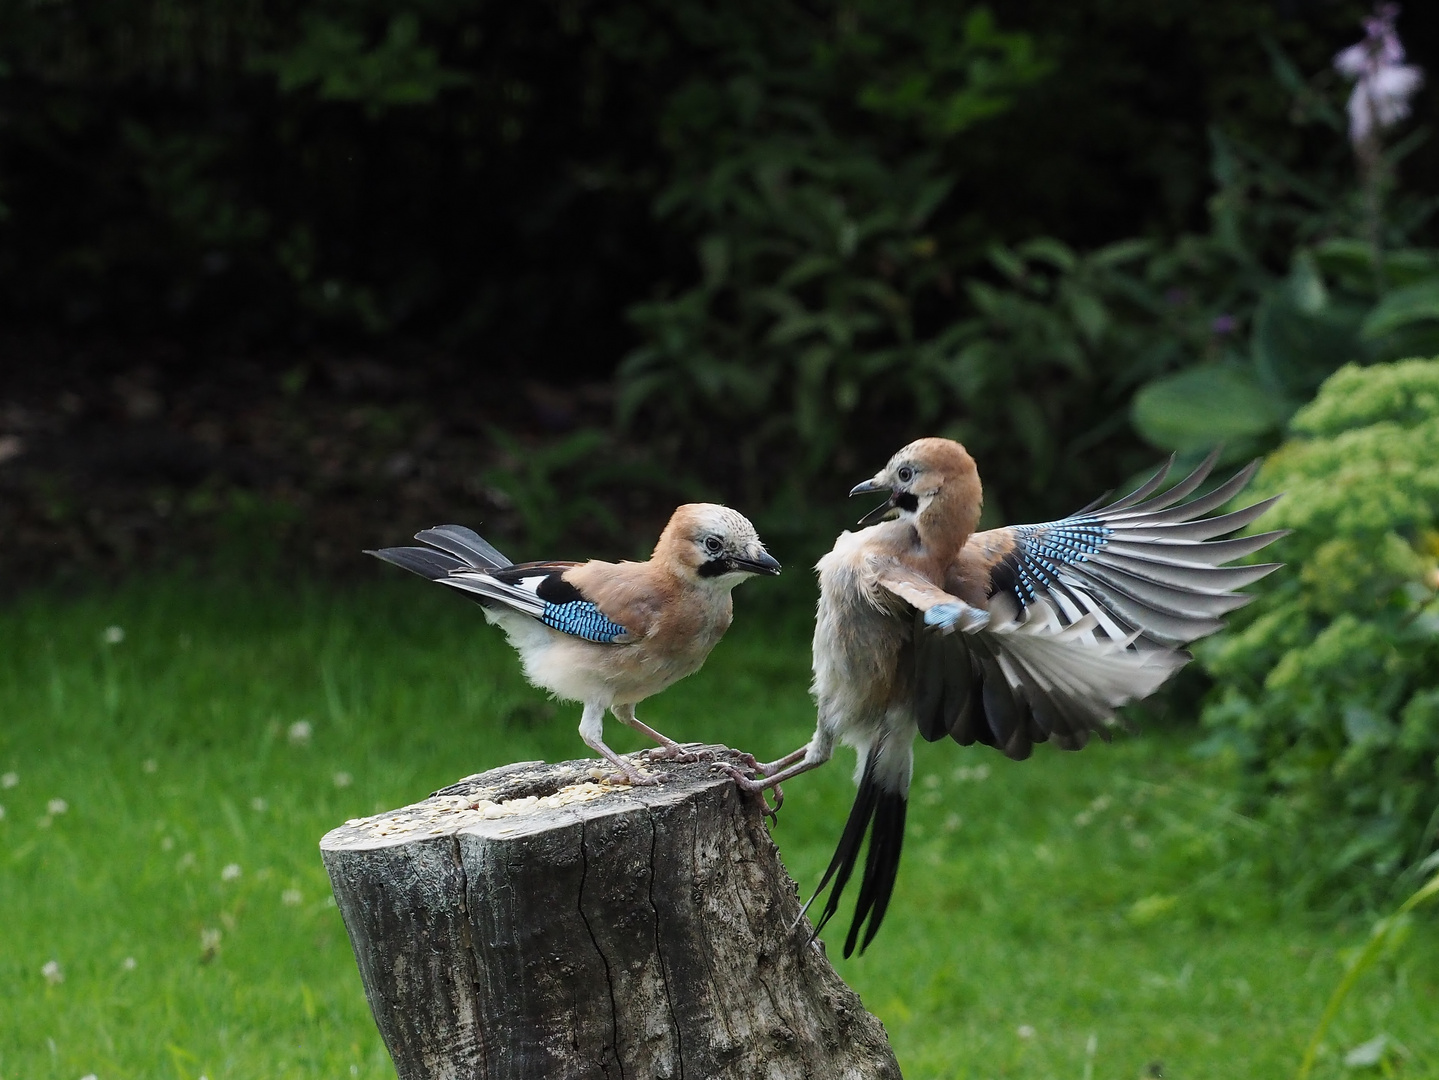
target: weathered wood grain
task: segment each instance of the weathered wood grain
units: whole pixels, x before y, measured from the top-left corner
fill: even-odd
[[[712,762],[665,767],[671,778],[659,787],[633,788],[601,782],[596,761],[522,763],[468,778],[408,808],[346,823],[320,843],[371,1007],[401,1080],[562,1080],[566,1078],[737,1078],[853,1080],[900,1077],[882,1027],[832,969],[799,913],[801,904],[758,811]]]

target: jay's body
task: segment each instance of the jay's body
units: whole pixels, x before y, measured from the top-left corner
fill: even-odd
[[[759,792],[828,760],[837,741],[856,747],[859,793],[834,858],[819,887],[835,882],[818,926],[834,915],[867,831],[871,837],[855,915],[843,952],[850,956],[867,918],[862,950],[883,920],[898,868],[916,735],[992,745],[1013,758],[1025,758],[1038,741],[1078,750],[1094,732],[1107,739],[1116,707],[1152,693],[1189,658],[1175,647],[1221,627],[1218,616],[1246,602],[1235,590],[1273,570],[1274,566],[1223,567],[1219,564],[1261,548],[1281,534],[1208,542],[1257,518],[1268,502],[1218,518],[1200,518],[1238,493],[1253,472],[1249,469],[1205,497],[1181,503],[1202,481],[1213,461],[1163,495],[1153,497],[1165,474],[1110,506],[1047,524],[977,532],[982,492],[974,462],[957,442],[924,438],[902,449],[877,476],[851,493],[889,491],[890,501],[860,523],[891,518],[840,538],[819,563],[820,594],[813,648],[813,687],[819,715],[811,742],[784,759],[759,767],[760,779],[736,776],[742,787]]]
[[[602,721],[606,710],[662,745],[650,756],[674,759],[685,753],[677,743],[637,720],[635,705],[699,669],[732,622],[732,589],[750,574],[778,574],[780,565],[767,554],[751,523],[735,511],[713,504],[688,504],[676,510],[647,562],[549,562],[514,564],[469,529],[450,524],[416,534],[431,548],[384,548],[370,554],[467,593],[482,604],[487,620],[500,626],[518,652],[528,680],[559,698],[584,703],[579,733],[586,744],[612,762],[632,784],[656,782],[613,752],[602,740]]]

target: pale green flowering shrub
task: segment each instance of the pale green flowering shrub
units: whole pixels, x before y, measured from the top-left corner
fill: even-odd
[[[1439,550],[1439,360],[1410,361],[1338,370],[1292,421],[1289,439],[1268,459],[1255,484],[1258,494],[1285,494],[1259,526],[1294,530],[1270,550],[1288,564],[1256,590],[1261,596],[1235,619],[1235,631],[1201,645],[1197,653],[1216,684],[1202,717],[1215,734],[1207,746],[1240,756],[1257,802],[1286,841],[1272,846],[1286,876],[1305,891],[1336,890],[1350,900],[1377,900],[1396,880],[1435,865],[1439,811]]]

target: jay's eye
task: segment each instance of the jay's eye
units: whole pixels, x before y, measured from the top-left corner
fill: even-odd
[[[707,551],[711,554],[718,554],[722,549],[722,544],[719,538],[715,536],[710,536],[705,539],[704,544]]]
[[[904,466],[897,470],[897,477],[901,483],[908,483],[914,478],[914,470],[908,466]]]

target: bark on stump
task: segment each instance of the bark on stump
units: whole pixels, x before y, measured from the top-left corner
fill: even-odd
[[[901,1076],[882,1026],[836,974],[802,920],[796,886],[784,869],[754,800],[744,798],[715,764],[663,765],[672,778],[657,788],[633,788],[600,782],[596,761],[521,763],[467,778],[413,806],[348,823],[325,836],[320,846],[372,1011],[402,1080],[544,1078],[737,1078],[855,1080]]]

